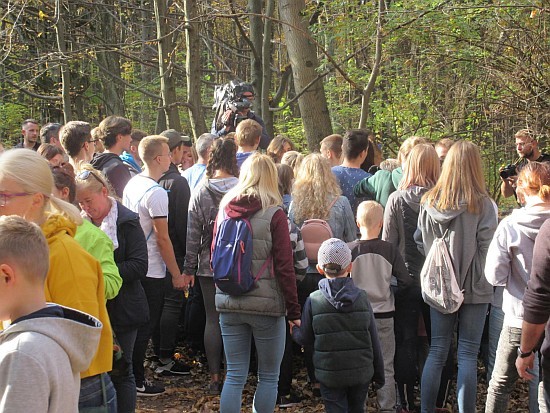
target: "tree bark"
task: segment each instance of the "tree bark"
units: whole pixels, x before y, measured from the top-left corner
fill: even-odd
[[[196,141],[201,134],[207,132],[206,122],[202,108],[201,87],[201,58],[200,47],[201,41],[199,35],[200,26],[197,20],[198,13],[196,0],[184,0],[184,7],[186,23],[185,27],[187,51],[186,64],[188,103],[188,109],[192,132]]]
[[[314,79],[318,77],[315,69],[319,67],[315,45],[308,40],[307,21],[302,17],[305,6],[305,0],[279,0],[279,13],[283,24],[283,28],[289,59],[292,67],[294,83],[297,95]],[[324,90],[322,82],[315,82],[299,97],[298,102],[308,146],[310,151],[318,150],[320,141],[332,132],[331,121]]]
[[[261,116],[264,121],[269,136],[274,136],[273,114],[270,110],[270,98],[269,100],[272,76],[271,64],[272,52],[272,18],[274,14],[275,4],[275,0],[266,0],[266,8],[265,12],[266,18],[264,23],[262,52],[262,73],[260,109]]]
[[[172,48],[172,35],[170,32],[170,26],[167,17],[167,9],[166,0],[154,0],[154,8],[157,33],[157,40],[159,72],[161,84],[161,89],[162,105],[168,127],[181,132],[181,125],[178,111],[175,81],[172,70],[173,66],[171,63],[174,56]]]
[[[67,65],[68,61],[67,49],[65,39],[65,29],[63,7],[62,0],[56,0],[56,21],[55,25],[56,37],[60,59],[60,66],[62,82],[62,92],[61,94],[62,98],[64,121],[66,123],[72,120],[72,111],[70,95],[71,86],[70,73]]]
[[[262,70],[263,68],[263,58],[262,54],[263,50],[263,42],[264,36],[262,20],[260,16],[262,13],[263,0],[248,0],[248,4],[247,11],[252,14],[256,15],[249,15],[250,27],[250,40],[252,47],[250,55],[251,57],[251,76],[250,83],[254,86],[256,93],[256,98],[258,102],[264,101],[262,81],[263,82]],[[263,118],[263,113],[261,105],[256,105],[259,106],[254,109],[258,111],[259,116]]]

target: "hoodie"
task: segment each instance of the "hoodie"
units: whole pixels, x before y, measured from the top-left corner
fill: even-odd
[[[124,188],[131,178],[130,172],[127,166],[123,162],[119,156],[113,153],[107,152],[102,153],[96,153],[90,163],[96,169],[100,171],[105,175],[115,191],[118,198],[122,199]]]
[[[356,184],[354,188],[354,193],[356,197],[366,197],[375,200],[385,207],[388,201],[389,196],[394,192],[399,185],[403,174],[402,168],[399,167],[392,171],[382,170],[377,171],[373,176],[365,178]]]
[[[99,342],[102,326],[101,322],[90,315],[68,308],[50,304],[46,310],[60,316],[40,316],[38,311],[11,325],[0,334],[0,411],[5,412],[30,412],[73,413],[78,411],[80,384],[80,372],[87,369],[96,351]]]
[[[307,299],[303,310],[300,327],[296,326],[292,328],[292,338],[300,345],[314,345],[314,364],[317,379],[328,387],[345,387],[372,381],[382,388],[385,381],[383,360],[372,309],[365,292],[356,286],[351,278],[345,277],[325,278],[319,281],[319,290],[312,293]]]
[[[205,180],[203,184],[198,186],[196,190],[192,193],[188,212],[187,239],[185,260],[183,268],[183,273],[190,275],[207,276],[212,278],[212,272],[210,266],[210,249],[212,241],[212,235],[213,227],[218,211],[219,203],[227,191],[235,186],[238,182],[238,178],[234,177]]]
[[[112,370],[112,353],[113,345],[112,332],[106,307],[103,276],[100,263],[81,247],[73,237],[76,231],[76,225],[70,220],[59,214],[51,214],[41,226],[49,247],[50,266],[45,285],[46,300],[87,313],[99,319],[102,324],[100,343],[89,368],[82,373],[82,378],[89,377]]]
[[[289,320],[295,320],[300,318],[300,307],[298,303],[292,248],[290,240],[287,218],[281,207],[274,207],[263,210],[261,202],[258,198],[245,196],[241,196],[233,199],[227,204],[223,213],[220,211],[217,218],[219,222],[226,217],[240,219],[245,218],[250,220],[253,231],[254,246],[253,251],[253,271],[271,257],[272,262],[270,274],[274,275],[276,284],[271,276],[262,275],[257,283],[258,287],[241,296],[231,296],[216,289],[216,307],[219,312],[237,312],[277,316],[286,314]],[[279,306],[281,293],[284,300],[284,308],[280,310]],[[267,229],[265,223],[271,213],[272,215]]]
[[[140,165],[139,165],[131,154],[125,151],[120,155],[120,158],[127,167],[132,177],[142,172],[142,169]]]
[[[531,273],[534,243],[541,226],[550,216],[550,204],[539,204],[528,207],[516,209],[508,216],[502,220],[497,229],[489,247],[485,269],[485,276],[488,282],[495,286],[504,286],[502,308],[505,314],[504,324],[512,327],[521,328],[523,319],[523,296]]]
[[[497,217],[493,201],[488,197],[483,197],[481,211],[477,214],[469,213],[465,204],[455,210],[440,211],[435,208],[425,204],[421,206],[418,219],[418,228],[415,233],[414,237],[420,252],[426,256],[435,238],[443,236],[446,230],[449,230],[445,238],[454,268],[458,284],[464,293],[464,304],[480,304],[491,303],[493,294],[493,288],[487,281],[484,275],[485,263],[488,249],[497,225]]]

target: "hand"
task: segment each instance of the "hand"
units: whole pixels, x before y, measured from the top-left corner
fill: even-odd
[[[222,116],[221,121],[223,125],[227,127],[232,125],[233,112],[231,110],[227,110]]]
[[[517,358],[515,363],[518,373],[520,377],[526,380],[530,380],[535,377],[526,370],[529,369],[533,369],[535,353],[534,352],[529,356],[524,358],[518,357]]]
[[[194,275],[188,275],[184,273],[182,273],[182,277],[185,279],[188,286],[189,287],[193,287],[194,285],[195,279]]]
[[[290,329],[290,332],[291,336],[293,332],[293,328],[296,326],[299,327],[301,326],[301,320],[299,319],[295,320],[290,320],[288,321]]]
[[[172,276],[172,280],[173,288],[177,290],[184,290],[188,289],[189,282],[181,275],[177,275],[179,276]]]
[[[504,182],[511,187],[514,188],[516,187],[516,184],[518,176],[516,175],[514,175],[502,180],[504,181]]]

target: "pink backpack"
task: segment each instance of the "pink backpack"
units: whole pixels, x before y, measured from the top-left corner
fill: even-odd
[[[317,263],[317,255],[321,244],[325,241],[333,237],[332,231],[328,223],[322,219],[310,219],[303,222],[301,229],[301,233],[304,244],[307,257],[310,263]],[[331,203],[328,210],[330,211],[338,198],[336,197]]]

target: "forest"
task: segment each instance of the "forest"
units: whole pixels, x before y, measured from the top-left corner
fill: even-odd
[[[254,111],[263,118],[270,134],[287,134],[303,152],[315,150],[323,137],[357,127],[371,129],[386,158],[394,156],[402,140],[411,135],[420,135],[436,141],[444,137],[472,140],[482,148],[490,194],[498,198],[498,168],[515,160],[514,132],[528,127],[537,134],[542,149],[546,149],[550,119],[550,5],[547,0],[516,1],[505,0],[153,0],[0,0],[1,25],[0,30],[0,140],[8,147],[19,139],[22,119],[34,118],[43,123],[82,120],[95,124],[110,113],[128,117],[135,127],[153,134],[172,127],[196,137],[210,129],[215,86],[238,78],[253,84],[256,96]]]

